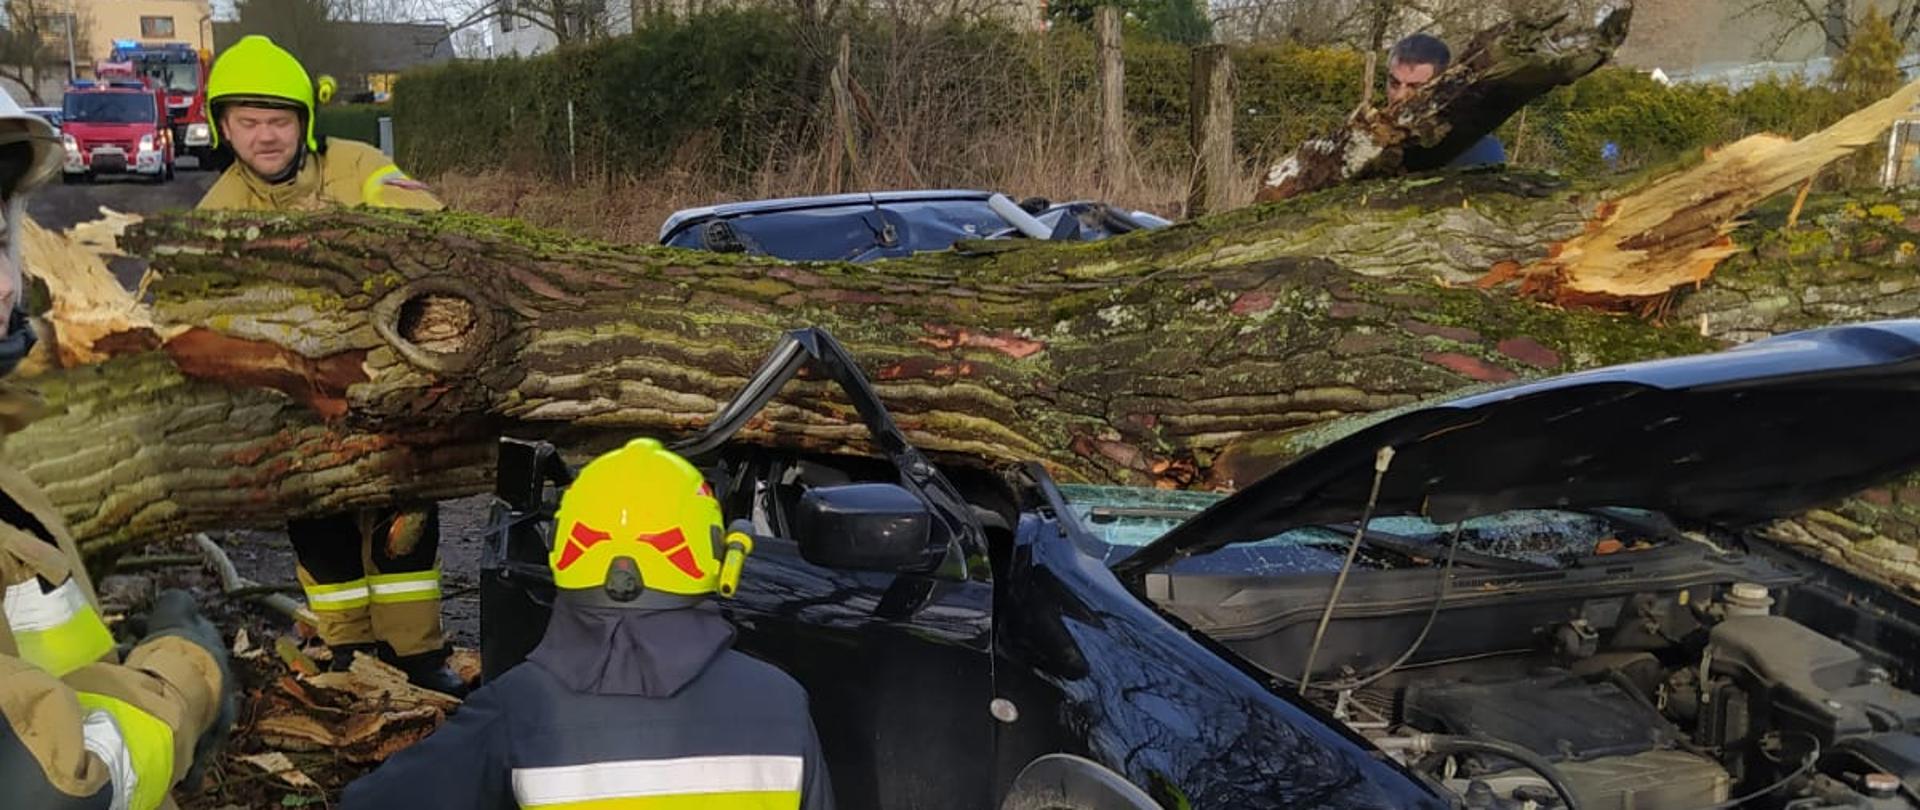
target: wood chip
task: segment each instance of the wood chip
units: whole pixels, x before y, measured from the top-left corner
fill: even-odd
[[[265,656],[265,651],[254,645],[246,628],[241,628],[236,632],[231,652],[234,657],[245,660],[254,660]]]
[[[271,747],[294,751],[329,751],[350,762],[365,764],[383,761],[392,754],[423,739],[437,729],[446,715],[434,707],[423,706],[404,710],[349,715],[336,719],[297,713],[280,713],[262,718],[255,724],[254,731],[262,742]]]
[[[464,682],[470,685],[478,682],[482,672],[482,658],[476,649],[456,647],[449,656],[447,663],[448,667]]]
[[[235,757],[240,761],[253,766],[271,775],[288,786],[299,789],[319,790],[320,786],[302,771],[298,769],[284,753],[276,751],[247,756]]]

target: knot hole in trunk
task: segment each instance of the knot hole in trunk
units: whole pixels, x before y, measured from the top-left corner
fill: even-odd
[[[427,370],[442,373],[465,372],[488,355],[499,333],[496,312],[475,292],[450,279],[430,278],[417,280],[390,292],[375,305],[371,314],[376,332],[410,363]]]

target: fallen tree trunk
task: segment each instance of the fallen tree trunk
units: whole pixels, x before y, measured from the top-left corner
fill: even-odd
[[[1463,175],[1367,183],[1104,244],[1007,246],[984,255],[935,255],[880,265],[793,265],[681,250],[619,250],[477,217],[357,213],[196,217],[138,224],[124,242],[155,259],[154,303],[115,320],[86,318],[41,365],[70,365],[32,377],[47,413],[0,444],[0,457],[43,482],[93,554],[136,541],[403,499],[461,496],[488,487],[494,436],[551,434],[569,442],[694,430],[734,392],[785,327],[820,323],[850,345],[914,442],[958,464],[1040,459],[1067,480],[1232,488],[1326,440],[1329,422],[1399,407],[1474,384],[1707,349],[1791,327],[1920,313],[1910,242],[1920,234],[1920,202],[1898,198],[1813,198],[1799,230],[1779,232],[1780,214],[1765,210],[1736,240],[1757,245],[1670,309],[1668,324],[1554,307],[1473,284],[1494,267],[1526,266],[1586,227],[1597,196],[1527,175]],[[823,451],[863,451],[849,408],[818,384],[802,384],[742,438]],[[1892,501],[1889,523],[1905,527],[1905,501]]]
[[[913,441],[950,460],[975,463],[1041,459],[1065,479],[1224,487],[1247,481],[1322,441],[1328,421],[1405,405],[1469,385],[1717,347],[1716,334],[1752,335],[1827,317],[1815,311],[1767,302],[1804,291],[1778,275],[1808,265],[1814,243],[1847,253],[1819,297],[1863,304],[1830,312],[1834,320],[1920,311],[1920,288],[1891,270],[1912,251],[1896,240],[1920,205],[1887,199],[1861,206],[1816,199],[1807,232],[1772,239],[1678,309],[1667,327],[1605,313],[1566,311],[1469,284],[1496,264],[1528,264],[1585,226],[1593,197],[1529,175],[1463,175],[1360,186],[1104,244],[1022,247],[981,256],[943,255],[870,266],[794,265],[658,249],[622,251],[475,217],[365,213],[172,219],[139,224],[125,242],[152,256],[160,275],[150,316],[89,344],[112,359],[33,378],[49,413],[5,440],[0,456],[45,483],[91,552],[198,529],[267,523],[341,507],[474,493],[487,487],[494,436],[562,433],[568,442],[639,433],[671,435],[697,428],[745,380],[781,331],[804,323],[828,327],[854,350]],[[749,429],[744,439],[831,452],[861,452],[863,435],[844,403],[817,384],[804,384]]]
[[[1300,432],[1333,419],[1408,404],[1470,384],[1713,347],[1692,328],[1658,327],[1605,314],[1566,312],[1464,285],[1498,262],[1538,259],[1545,244],[1579,230],[1591,201],[1537,177],[1479,175],[1361,187],[1104,244],[1024,247],[982,256],[944,255],[872,266],[792,265],[659,249],[622,251],[474,217],[341,212],[314,216],[197,217],[141,223],[124,239],[159,271],[150,318],[88,343],[111,360],[50,373],[36,380],[49,414],[6,440],[0,455],[45,483],[91,550],[205,528],[255,524],[352,505],[470,493],[486,487],[493,439],[500,433],[683,433],[703,423],[741,384],[785,328],[824,325],[859,356],[913,442],[953,460],[1043,460],[1066,479],[1229,487],[1265,472],[1315,441]],[[860,451],[863,434],[842,402],[817,385],[805,385],[748,430],[745,438],[825,451]]]

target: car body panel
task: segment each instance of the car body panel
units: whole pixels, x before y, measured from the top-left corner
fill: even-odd
[[[1449,807],[1439,789],[1396,763],[1254,660],[1299,660],[1290,649],[1321,605],[1332,558],[1302,561],[1298,570],[1202,574],[1180,587],[1229,595],[1185,614],[1158,601],[1110,561],[1134,540],[1098,532],[1037,464],[1009,473],[1012,525],[991,528],[978,501],[961,501],[951,479],[910,447],[850,358],[823,331],[798,330],[705,431],[679,444],[721,493],[726,513],[762,532],[738,594],[722,608],[739,628],[738,647],[792,673],[808,689],[841,807],[907,807],[960,810],[995,807],[1029,764],[1058,755],[1120,775],[1165,808]],[[1920,321],[1850,332],[1800,335],[1774,346],[1661,366],[1615,369],[1465,398],[1462,407],[1421,410],[1431,421],[1360,436],[1361,459],[1331,469],[1371,471],[1372,440],[1389,435],[1409,446],[1479,429],[1505,406],[1572,394],[1591,407],[1661,391],[1713,395],[1792,390],[1785,376],[1841,398],[1920,392],[1920,367],[1906,360],[1905,336],[1920,335]],[[1611,559],[1610,565],[1519,575],[1491,570],[1459,573],[1468,595],[1441,619],[1432,655],[1472,650],[1471,623],[1532,641],[1539,614],[1557,616],[1644,590],[1710,590],[1735,582],[1787,583],[1786,575],[1757,559],[1722,555],[1705,544],[1679,543]],[[809,562],[784,516],[804,486],[894,481],[925,498],[959,538],[935,574],[832,570]],[[726,443],[801,369],[842,385],[883,459],[822,458]],[[1354,576],[1336,620],[1346,629],[1328,640],[1323,664],[1370,670],[1399,649],[1353,628],[1415,592],[1419,608],[1430,603],[1432,571],[1411,569]],[[525,649],[544,625],[538,594],[545,550],[523,538],[503,553],[535,573],[504,600],[488,599],[503,567],[491,561],[482,576],[484,649]],[[1211,514],[1231,505],[1247,514],[1242,529],[1274,518],[1266,500],[1170,493],[1163,502],[1110,492],[1107,508],[1163,509],[1170,522],[1191,511]],[[556,498],[565,474],[550,474],[555,486],[513,481],[502,466],[502,499]],[[1245,634],[1201,632],[1193,620],[1245,623]],[[1395,640],[1419,618],[1391,606]],[[1291,636],[1252,626],[1269,618],[1296,626]],[[489,660],[488,678],[514,662]],[[523,525],[528,518],[507,516],[496,527]]]
[[[1446,807],[1446,803],[1406,772],[1378,757],[1337,723],[1225,649],[1179,625],[1126,590],[1109,569],[1069,537],[1082,531],[1073,519],[1059,518],[1071,509],[1058,499],[1022,520],[997,609],[998,693],[1014,702],[1027,722],[1002,725],[997,744],[1006,763],[1021,763],[1056,750],[1077,753],[1114,768],[1165,806],[1217,808],[1359,807]]]
[[[682,210],[671,215],[661,227],[659,242],[668,246],[771,257],[793,261],[849,261],[858,263],[947,250],[960,241],[1011,237],[1016,233],[1010,224],[989,206],[993,192],[970,190],[935,190],[862,193],[749,201]],[[1102,239],[1132,229],[1165,227],[1169,222],[1142,212],[1118,211],[1092,203],[1078,202],[1047,206],[1035,218],[1062,239],[1083,240]]]

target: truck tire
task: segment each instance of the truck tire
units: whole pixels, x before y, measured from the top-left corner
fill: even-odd
[[[1035,759],[1023,768],[999,806],[999,810],[1159,810],[1160,806],[1143,790],[1115,772],[1086,758],[1067,754],[1050,754]]]

